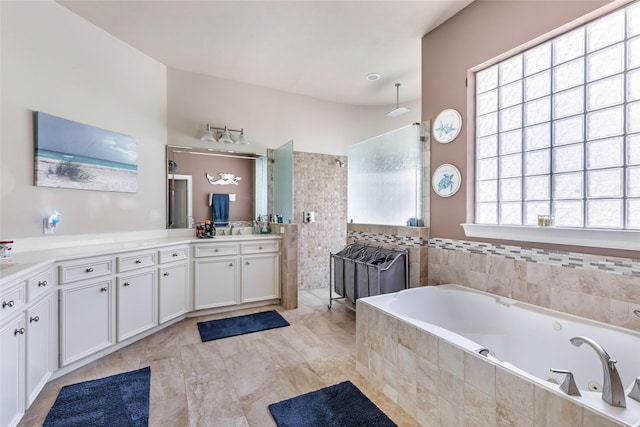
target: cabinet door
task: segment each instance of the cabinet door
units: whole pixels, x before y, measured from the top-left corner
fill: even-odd
[[[26,369],[27,381],[26,385],[27,399],[27,408],[31,405],[56,368],[55,363],[57,354],[56,335],[57,329],[54,294],[50,294],[27,310],[26,323],[26,340],[27,350]]]
[[[242,299],[242,303],[276,298],[280,298],[279,273],[279,255],[275,253],[260,255],[242,257],[242,287],[241,291]]]
[[[122,341],[128,338],[151,328],[157,325],[157,313],[156,270],[153,270],[145,272],[118,277],[117,314],[117,328],[118,342]]]
[[[159,269],[159,318],[160,324],[185,313],[190,310],[190,292],[188,269],[188,265],[184,262],[183,264],[173,265],[169,267],[164,267]]]
[[[195,304],[195,309],[199,309],[233,305],[239,303],[238,287],[237,258],[220,259],[204,259],[194,261]]]
[[[60,325],[61,367],[66,365],[107,347],[115,343],[115,290],[112,278],[84,285],[66,287],[60,290]]]
[[[0,426],[15,426],[23,415],[25,410],[25,405],[24,398],[25,394],[24,385],[24,376],[25,370],[24,366],[25,354],[25,331],[24,316],[21,315],[4,325],[0,330]]]

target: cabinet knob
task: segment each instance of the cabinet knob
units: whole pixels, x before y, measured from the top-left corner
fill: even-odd
[[[94,269],[90,267],[88,269],[87,267],[85,271],[88,273],[90,273],[94,271]]]
[[[215,252],[219,252],[219,249],[217,248],[213,251]]]
[[[258,249],[261,250],[264,248],[261,246],[259,246]]]
[[[163,276],[166,277],[170,275],[170,273],[169,272],[165,272],[164,274],[163,272]]]
[[[174,253],[173,252],[172,257],[177,257],[180,255],[178,253]]]
[[[30,317],[29,321],[30,323],[34,322],[38,322],[40,320],[38,315],[34,317]]]
[[[234,264],[233,263],[229,263],[228,265],[229,267],[233,267]]]
[[[40,281],[38,282],[38,286],[41,287],[47,286],[47,284],[48,284],[46,280],[44,281]]]
[[[135,262],[135,264],[140,264],[143,262],[139,259],[136,259]]]
[[[23,327],[24,328],[16,329],[14,331],[14,336],[16,335],[21,334],[21,335],[25,333],[25,328]]]
[[[251,262],[247,261],[246,260],[245,265],[250,265],[250,263]]]
[[[122,285],[125,287],[127,287],[131,285],[130,282],[126,282]]]
[[[13,307],[15,303],[13,302],[15,301],[11,300],[9,301],[3,301],[2,306],[3,310],[5,307],[9,307],[9,308]]]
[[[107,287],[104,287],[100,288],[100,291],[103,292],[107,292],[108,290],[108,288]]]

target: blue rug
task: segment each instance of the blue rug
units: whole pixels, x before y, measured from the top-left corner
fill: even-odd
[[[85,382],[64,386],[61,390],[53,406],[46,417],[43,427],[49,427],[76,426],[80,427],[105,426],[131,427],[148,426],[149,409],[150,367]]]
[[[269,311],[234,317],[197,323],[202,342],[246,334],[290,325],[276,310]]]
[[[341,383],[276,403],[269,405],[269,409],[278,427],[397,427],[397,425],[392,421],[354,385],[349,380]]]

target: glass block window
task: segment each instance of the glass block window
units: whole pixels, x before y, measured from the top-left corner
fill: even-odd
[[[640,229],[640,1],[623,8],[475,73],[475,156],[476,160],[475,215],[477,224],[512,225],[537,225],[538,215],[553,215],[556,226],[581,228]]]

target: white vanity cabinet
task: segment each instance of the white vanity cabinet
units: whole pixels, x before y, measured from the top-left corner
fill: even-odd
[[[57,307],[55,293],[50,292],[45,296],[27,309],[25,321],[26,329],[26,373],[27,377],[26,386],[27,407],[31,405],[57,367],[57,331],[58,327],[57,320]]]
[[[151,250],[121,254],[116,257],[117,265],[117,311],[116,315],[117,331],[117,343],[154,327],[158,324],[157,308],[158,304],[157,275],[156,267],[157,251]]]
[[[223,241],[198,244],[194,245],[194,267],[195,309],[214,308],[276,299],[280,297],[280,240],[276,238],[261,237],[252,240],[230,241]]]
[[[240,304],[238,257],[238,243],[220,243],[199,244],[194,246],[194,286],[195,290],[194,309],[214,308]]]
[[[156,269],[118,276],[117,281],[117,341],[120,342],[147,330],[158,324],[157,307],[157,282]]]
[[[189,247],[185,245],[173,247],[165,248],[159,251],[159,259],[160,265],[158,269],[158,293],[159,301],[158,305],[159,319],[159,323],[163,323],[186,313],[191,310],[191,292],[189,268]]]
[[[56,280],[52,268],[48,267],[37,272],[15,280],[0,292],[0,366],[0,426],[15,426],[57,367],[57,315],[54,291]]]
[[[17,316],[3,323],[0,329],[0,378],[3,378],[0,382],[0,425],[5,426],[16,426],[26,409],[25,396],[25,321],[23,316]]]
[[[112,345],[116,343],[116,293],[114,273],[115,258],[111,257],[95,257],[64,262],[59,265],[60,285],[59,289],[60,331],[60,365],[65,366]]]
[[[241,271],[241,302],[244,303],[280,298],[280,255],[279,240],[270,240],[268,241],[246,242],[241,243],[241,262],[242,266]]]
[[[116,343],[115,330],[115,298],[116,292],[113,276],[102,279],[60,287],[60,365],[65,366],[110,346]]]

